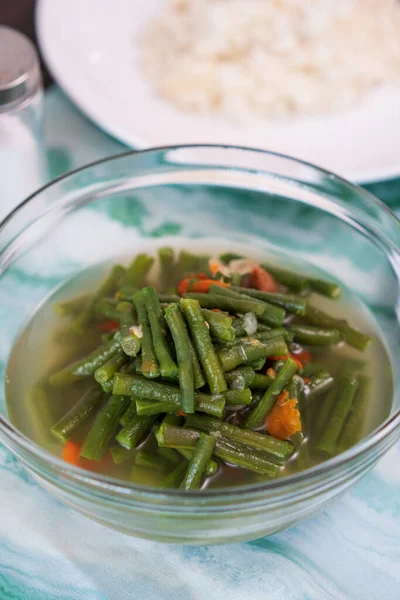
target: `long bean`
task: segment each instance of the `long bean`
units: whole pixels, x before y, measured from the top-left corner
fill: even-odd
[[[310,399],[318,396],[322,393],[327,391],[334,383],[334,379],[329,372],[323,369],[316,373],[311,376],[307,385],[308,391],[307,398]]]
[[[263,308],[263,313],[258,314],[258,318],[261,322],[273,327],[280,327],[283,323],[285,316],[285,311],[282,307],[274,305],[270,303],[253,298],[245,294],[236,292],[230,287],[226,288],[221,286],[211,285],[210,290],[210,294],[226,296],[238,301],[253,301]],[[257,312],[254,309],[253,312]]]
[[[265,308],[261,303],[250,300],[237,299],[215,294],[191,293],[187,293],[182,296],[187,299],[197,300],[202,308],[218,308],[224,311],[227,311],[233,314],[243,314],[251,311],[259,317],[264,314]]]
[[[265,292],[250,288],[232,286],[231,289],[236,292],[241,293],[260,300],[274,304],[283,308],[288,312],[298,315],[305,315],[307,304],[307,299],[301,296],[269,292]]]
[[[290,358],[287,358],[283,367],[269,386],[258,404],[247,417],[245,421],[244,426],[249,429],[260,426],[272,408],[278,396],[286,385],[288,385],[291,379],[298,369],[297,363]]]
[[[174,277],[175,265],[175,254],[173,248],[169,247],[163,247],[158,249],[158,255],[160,266],[160,285],[163,290],[167,290],[175,285]]]
[[[222,435],[228,438],[244,444],[252,448],[266,452],[283,461],[293,454],[294,448],[293,443],[286,441],[277,439],[269,435],[259,433],[246,429],[241,428],[226,422],[214,419],[205,415],[190,415],[186,421],[185,427],[200,430],[215,436]]]
[[[300,325],[289,325],[288,327],[289,331],[293,333],[294,339],[297,342],[301,344],[312,345],[330,345],[340,343],[341,336],[338,329],[324,329],[316,326]]]
[[[111,358],[120,349],[120,343],[117,335],[112,340],[106,344],[101,346],[95,350],[89,355],[71,364],[50,376],[49,381],[50,385],[54,387],[64,387],[72,384],[94,373],[97,369]]]
[[[133,300],[136,308],[139,324],[142,328],[141,351],[142,358],[141,371],[144,376],[148,378],[157,378],[160,374],[159,367],[155,355],[152,336],[144,297],[142,292],[136,292],[133,296]]]
[[[131,420],[137,413],[136,408],[136,398],[132,397],[130,401],[130,404],[124,413],[121,417],[119,422],[121,426],[124,426],[128,424]]]
[[[352,404],[351,411],[341,433],[337,446],[337,450],[341,452],[353,445],[361,439],[366,416],[366,408],[371,386],[371,378],[365,375],[359,375],[359,384],[357,392]]]
[[[252,336],[256,333],[259,328],[259,326],[256,315],[252,312],[248,312],[242,317],[232,320],[232,327],[234,331],[236,337],[245,336]]]
[[[190,490],[199,489],[201,486],[208,462],[211,458],[215,445],[215,439],[211,436],[205,433],[201,433],[194,449],[194,451],[189,463],[185,474],[180,485],[180,489]]]
[[[85,393],[82,397],[60,420],[55,423],[51,429],[52,434],[64,442],[68,440],[79,427],[88,420],[91,415],[96,411],[103,402],[104,396],[102,390],[96,387]]]
[[[57,314],[62,317],[65,316],[75,316],[82,311],[88,299],[88,295],[84,295],[80,296],[74,297],[63,301],[58,302],[54,305],[54,309]]]
[[[340,383],[337,398],[329,417],[329,421],[326,428],[321,437],[320,441],[317,446],[319,450],[332,454],[335,450],[336,444],[342,431],[346,419],[351,409],[353,400],[358,386],[358,380],[353,377],[344,377]]]
[[[337,319],[308,304],[306,314],[303,318],[307,322],[318,327],[336,329],[342,334],[344,341],[348,344],[361,351],[365,350],[371,341],[371,337],[353,328],[344,320]]]
[[[341,288],[339,284],[332,282],[324,280],[313,278],[308,278],[308,282],[312,290],[318,293],[328,297],[332,299],[338,299],[341,294]]]
[[[242,468],[258,473],[265,474],[271,477],[276,477],[279,473],[281,467],[266,453],[255,449],[224,436],[219,436],[215,441],[214,456],[222,460]],[[167,431],[162,425],[156,436],[159,444],[168,447],[192,449],[201,435],[198,430],[180,427],[169,426]]]
[[[194,413],[194,380],[193,367],[191,355],[189,334],[178,304],[172,304],[165,310],[165,318],[173,338],[177,357],[179,376],[179,384],[181,392],[181,410],[186,413]]]
[[[85,330],[90,323],[94,315],[94,308],[97,302],[102,298],[112,296],[115,291],[119,288],[125,276],[125,268],[120,265],[115,265],[106,279],[94,293],[89,295],[83,307],[71,324],[71,329],[80,334],[83,334]]]
[[[232,325],[232,319],[227,315],[220,312],[215,312],[207,309],[203,309],[202,313],[205,320],[208,324],[210,328],[211,335],[219,340],[228,341],[233,341],[235,338],[235,332]]]
[[[101,461],[115,433],[120,419],[127,407],[128,401],[126,397],[118,395],[112,395],[104,406],[97,414],[90,430],[85,440],[80,453],[81,457],[91,460]]]
[[[138,254],[127,269],[126,272],[125,283],[130,286],[134,288],[142,288],[145,284],[150,270],[152,266],[154,261],[153,257],[147,254]]]
[[[294,336],[292,332],[283,327],[278,327],[280,328],[269,329],[265,331],[259,331],[251,336],[247,337],[239,337],[235,339],[231,342],[224,342],[223,347],[231,347],[239,345],[243,343],[250,342],[254,340],[264,341],[279,337],[283,337],[286,342],[292,342]]]
[[[136,402],[137,411],[138,415],[155,415],[175,412],[179,410],[180,404],[170,399],[162,401],[138,399]],[[221,395],[212,396],[205,394],[195,394],[195,407],[196,411],[203,412],[218,418],[222,417],[223,412],[225,405],[225,398]]]
[[[232,390],[242,390],[246,387],[250,387],[254,380],[256,373],[251,367],[245,366],[243,367],[239,367],[229,372],[225,372],[224,376],[229,388]]]
[[[181,482],[186,472],[188,463],[186,460],[184,460],[179,464],[167,475],[164,478],[161,482],[160,485],[161,488],[179,488]]]
[[[98,367],[94,373],[94,377],[96,381],[102,385],[113,377],[114,373],[118,371],[127,361],[128,359],[125,353],[122,349],[119,349],[114,355],[99,367]]]
[[[274,266],[263,264],[262,267],[270,273],[276,281],[289,288],[296,292],[303,292],[309,288],[309,284],[308,279],[304,276],[298,274],[291,271],[274,267]]]
[[[205,375],[208,384],[212,393],[214,394],[227,390],[227,385],[224,378],[223,373],[213,346],[209,332],[207,327],[199,304],[196,300],[185,298],[180,303],[190,330],[192,340]]]
[[[243,405],[247,405],[251,404],[252,400],[252,391],[247,387],[241,390],[234,390],[230,389],[222,393],[225,400],[225,407],[232,406]]]
[[[135,323],[132,304],[129,302],[120,302],[116,309],[119,315],[121,339],[121,347],[128,356],[134,357],[138,354],[141,345],[139,339],[131,329]]]
[[[156,417],[152,415],[148,416],[143,416],[137,415],[132,417],[130,421],[122,428],[116,437],[116,441],[124,447],[128,449],[131,449],[137,445],[141,440],[150,430],[154,422]]]
[[[103,298],[98,300],[94,306],[94,312],[96,316],[100,319],[105,319],[114,320],[118,322],[120,319],[120,315],[117,311],[117,301],[112,298]]]
[[[257,389],[261,388],[264,389],[268,388],[271,384],[273,382],[274,378],[269,375],[259,374],[261,373],[255,373],[255,375],[252,383],[250,384],[249,385],[250,389]]]
[[[255,340],[238,345],[231,348],[225,348],[218,352],[218,358],[224,371],[230,371],[242,364],[250,363],[259,359],[264,359],[268,356],[275,355],[283,355],[288,353],[286,343],[282,337],[278,337],[262,342]]]
[[[145,301],[153,342],[154,351],[160,367],[160,372],[163,377],[176,377],[178,374],[178,368],[173,359],[167,340],[167,328],[165,320],[155,289],[151,287],[147,287],[142,290],[143,297]]]

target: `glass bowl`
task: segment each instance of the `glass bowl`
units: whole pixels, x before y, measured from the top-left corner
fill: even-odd
[[[400,226],[394,215],[372,195],[325,171],[288,157],[246,148],[210,146],[186,146],[131,152],[86,166],[57,180],[31,196],[3,221],[0,232],[1,355],[3,371],[14,339],[38,304],[57,286],[93,264],[162,244],[190,247],[200,241],[219,240],[228,250],[244,243],[259,251],[264,249],[304,259],[338,277],[372,309],[392,361],[395,394],[391,414],[381,426],[348,451],[306,471],[273,481],[241,487],[193,492],[168,491],[130,484],[70,466],[29,440],[8,421],[4,393],[0,401],[0,440],[43,487],[87,517],[128,534],[158,541],[197,544],[232,542],[270,535],[316,513],[369,470],[400,436],[399,348],[400,344],[398,310]]]

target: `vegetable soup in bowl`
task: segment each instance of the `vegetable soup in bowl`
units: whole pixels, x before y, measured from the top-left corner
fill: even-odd
[[[99,522],[132,535],[161,541],[200,544],[243,540],[271,534],[315,513],[373,466],[399,436],[398,366],[392,359],[399,355],[397,303],[400,229],[397,219],[373,196],[331,174],[291,158],[244,148],[208,146],[187,146],[130,153],[95,163],[53,182],[26,201],[7,218],[0,233],[0,288],[7,317],[2,326],[6,382],[1,409],[0,433],[2,441],[40,483],[66,503]]]

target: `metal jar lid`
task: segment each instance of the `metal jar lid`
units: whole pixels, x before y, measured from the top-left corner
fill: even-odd
[[[41,85],[41,77],[38,56],[34,46],[28,38],[23,34],[7,26],[0,26],[0,111],[11,108],[23,103],[39,89]]]

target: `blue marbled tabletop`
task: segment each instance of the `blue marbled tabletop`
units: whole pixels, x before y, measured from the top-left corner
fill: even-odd
[[[394,600],[400,597],[400,447],[396,447],[349,492],[320,515],[285,532],[249,543],[199,548],[158,544],[127,537],[92,522],[64,506],[35,483],[4,448],[0,446],[0,600],[9,600],[304,600],[349,599]],[[124,147],[98,130],[76,110],[58,89],[48,92],[46,100],[47,138],[49,153],[49,177],[53,178],[66,170],[121,151]],[[400,214],[400,179],[368,185],[369,189]]]

